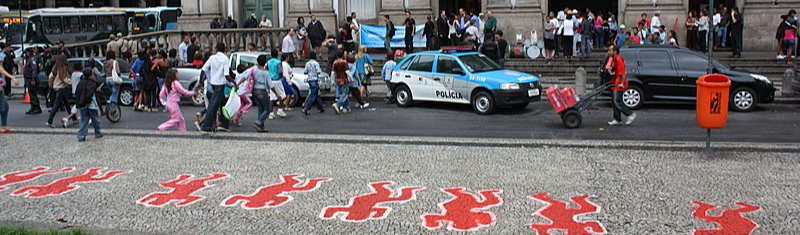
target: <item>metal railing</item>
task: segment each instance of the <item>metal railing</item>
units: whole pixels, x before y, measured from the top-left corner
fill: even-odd
[[[228,51],[240,51],[245,50],[247,44],[251,43],[255,44],[255,49],[261,51],[268,51],[273,48],[279,48],[282,36],[288,32],[288,29],[280,28],[265,29],[259,28],[252,28],[248,29],[211,29],[189,30],[170,30],[131,35],[124,37],[138,44],[138,50],[130,52],[135,56],[137,52],[149,46],[158,49],[166,48],[175,50],[182,41],[183,36],[188,36],[197,38],[200,42],[201,52],[208,52],[215,53],[216,49],[215,45],[219,42],[224,42]],[[110,41],[109,39],[100,40],[70,44],[64,46],[74,55],[81,57],[93,57],[105,55],[107,46]]]

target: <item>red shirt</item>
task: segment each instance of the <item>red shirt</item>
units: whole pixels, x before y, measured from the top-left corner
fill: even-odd
[[[612,91],[620,91],[618,92],[625,91],[628,87],[628,80],[626,79],[623,80],[623,76],[626,75],[626,70],[624,60],[621,56],[618,55],[610,59],[610,67],[614,73],[614,77],[610,82],[615,85],[612,89]],[[621,84],[624,86],[621,88],[617,87]]]

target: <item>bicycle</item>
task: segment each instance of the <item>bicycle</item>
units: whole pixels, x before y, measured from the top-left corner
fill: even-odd
[[[97,96],[98,100],[99,110],[101,111],[101,115],[105,116],[110,122],[115,123],[120,122],[122,115],[122,111],[118,103],[112,103],[108,101],[112,94],[110,88],[105,87],[105,82],[98,87],[99,92],[95,94],[101,94]],[[107,104],[104,109],[103,104]]]

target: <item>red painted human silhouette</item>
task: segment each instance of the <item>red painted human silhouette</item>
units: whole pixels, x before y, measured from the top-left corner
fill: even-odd
[[[536,200],[548,204],[533,214],[550,220],[550,224],[531,224],[530,228],[534,230],[540,235],[551,235],[550,230],[560,230],[566,232],[567,235],[580,235],[603,234],[607,232],[605,228],[600,222],[594,221],[585,221],[579,222],[577,216],[593,213],[598,213],[601,208],[587,199],[591,196],[586,195],[571,197],[570,200],[578,205],[578,208],[570,208],[567,202],[560,201],[549,198],[547,193],[540,193],[530,197]]]
[[[758,224],[749,219],[742,216],[743,213],[747,213],[757,211],[761,209],[761,207],[741,202],[734,203],[740,208],[725,210],[718,216],[712,216],[708,215],[709,211],[719,207],[717,206],[697,201],[694,202],[698,206],[691,216],[710,222],[715,223],[719,225],[719,229],[711,229],[695,230],[693,234],[698,235],[715,235],[732,234],[743,235],[752,234],[754,230],[758,227]]]
[[[8,186],[28,181],[33,180],[41,176],[49,174],[53,174],[65,172],[69,172],[75,169],[71,167],[63,168],[59,170],[48,171],[49,167],[36,167],[31,169],[9,173],[0,176],[0,191],[8,189],[7,186]]]
[[[447,230],[472,231],[477,230],[483,227],[490,226],[494,224],[496,220],[494,213],[485,211],[481,211],[493,207],[502,205],[503,201],[499,195],[503,191],[495,189],[480,191],[481,198],[471,193],[464,192],[465,188],[461,187],[453,188],[441,189],[454,197],[450,200],[439,204],[443,214],[425,214],[421,216],[423,222],[423,226],[429,229],[437,229],[441,227],[443,222],[449,222]]]
[[[99,167],[97,168],[91,168],[81,175],[76,175],[56,180],[46,185],[40,185],[26,186],[18,189],[11,194],[14,195],[23,195],[29,198],[39,198],[49,196],[55,196],[63,194],[81,187],[75,183],[102,182],[109,182],[110,180],[118,175],[131,172],[129,170],[111,171],[104,173],[99,172],[108,168],[104,167]]]
[[[189,180],[195,176],[186,174],[178,176],[176,179],[159,184],[163,187],[173,189],[169,192],[165,193],[152,193],[137,201],[137,203],[150,207],[162,207],[174,201],[176,202],[174,206],[185,206],[201,200],[205,198],[204,196],[194,195],[192,194],[211,186],[207,182],[228,177],[229,175],[225,173],[212,173],[209,177],[193,179]]]
[[[349,205],[344,207],[334,206],[324,208],[320,216],[323,219],[329,219],[333,218],[340,213],[345,215],[340,220],[348,222],[362,222],[371,219],[383,219],[388,215],[392,208],[379,206],[380,204],[389,202],[404,203],[415,199],[415,191],[424,189],[424,187],[407,187],[399,188],[400,195],[392,197],[395,192],[388,188],[389,185],[394,185],[394,182],[387,181],[371,183],[370,186],[374,192],[351,198]]]
[[[243,200],[241,207],[245,209],[258,209],[281,206],[294,199],[286,193],[293,192],[308,192],[316,189],[322,184],[320,183],[330,180],[326,178],[309,179],[302,186],[303,181],[296,179],[302,174],[281,175],[282,181],[283,182],[262,187],[257,190],[254,194],[248,195],[234,195],[229,197],[223,201],[222,206],[234,206]]]

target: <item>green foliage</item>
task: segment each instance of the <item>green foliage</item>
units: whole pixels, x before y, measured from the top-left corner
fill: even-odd
[[[61,231],[59,230],[40,231],[18,226],[15,227],[0,227],[0,235],[96,235],[91,233],[86,232],[79,229],[69,229]]]

